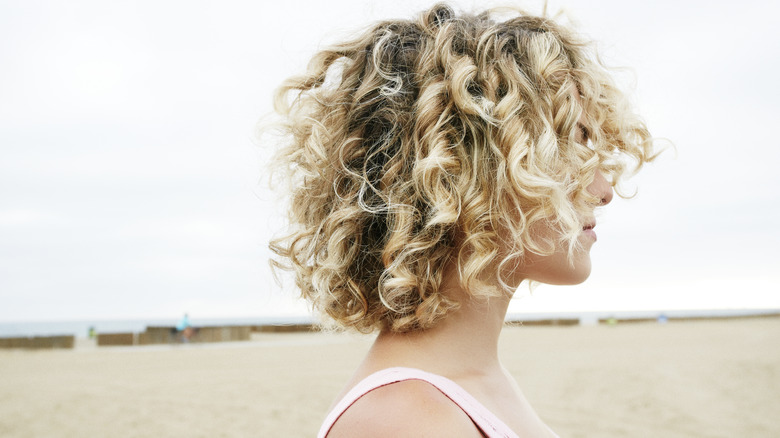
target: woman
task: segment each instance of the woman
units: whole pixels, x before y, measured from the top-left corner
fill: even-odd
[[[292,270],[303,296],[335,325],[379,335],[323,425],[320,437],[406,437],[555,436],[538,417],[497,357],[497,342],[513,291],[524,281],[572,285],[584,281],[591,271],[589,249],[596,242],[594,208],[608,204],[628,160],[638,167],[653,158],[649,132],[584,43],[556,22],[518,12],[457,15],[447,5],[437,5],[413,20],[386,21],[373,26],[357,38],[316,53],[305,75],[286,80],[274,101],[290,140],[279,156],[294,187],[290,211],[293,232],[272,242],[276,266]]]

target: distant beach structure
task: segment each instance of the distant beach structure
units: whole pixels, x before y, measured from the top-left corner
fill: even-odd
[[[620,321],[655,321],[660,322],[678,319],[727,318],[758,316],[780,315],[780,309],[684,309],[682,310],[656,310],[564,312],[513,313],[507,315],[506,322],[512,323],[523,321],[525,326],[534,321],[575,320],[581,325],[596,325],[606,318],[613,317]],[[100,320],[0,322],[0,337],[72,335],[79,339],[89,339],[90,327],[95,336],[100,333],[110,333],[143,332],[150,326],[171,327],[171,319],[150,318],[149,319],[115,320]],[[258,331],[274,332],[301,331],[316,326],[318,321],[307,315],[299,316],[243,318],[199,318],[194,322],[199,326],[238,326],[245,325],[258,327]]]

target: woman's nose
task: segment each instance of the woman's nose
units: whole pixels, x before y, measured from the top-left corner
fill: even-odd
[[[593,182],[588,186],[587,191],[600,199],[599,205],[606,205],[610,203],[613,197],[613,190],[611,185],[600,171],[596,171]]]

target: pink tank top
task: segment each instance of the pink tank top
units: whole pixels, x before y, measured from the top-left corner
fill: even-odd
[[[513,431],[483,405],[456,383],[444,377],[416,369],[397,367],[379,371],[365,378],[349,391],[336,405],[326,418],[319,431],[317,438],[326,438],[333,425],[346,410],[362,396],[375,389],[390,384],[408,380],[422,380],[434,386],[463,410],[487,438],[519,438]]]

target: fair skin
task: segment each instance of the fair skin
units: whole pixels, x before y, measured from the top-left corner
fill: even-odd
[[[553,437],[552,432],[539,418],[522,393],[515,380],[502,366],[498,357],[498,341],[511,297],[505,295],[489,299],[474,299],[459,282],[456,265],[451,264],[445,274],[441,292],[460,303],[460,307],[432,329],[418,332],[400,334],[384,331],[379,334],[366,357],[338,399],[361,380],[375,372],[391,367],[407,367],[420,369],[449,378],[461,386],[519,435],[523,437]],[[380,387],[359,398],[339,419],[328,434],[328,438],[385,437],[479,437],[484,436],[466,414],[443,394],[426,382],[411,380]],[[521,262],[512,278],[515,287],[525,280],[562,284],[573,284],[583,282],[591,272],[589,251],[596,239],[591,227],[595,223],[592,216],[582,218],[583,230],[580,236],[580,248],[574,255],[574,266],[570,262],[565,248],[558,248],[554,254],[547,256],[529,255]],[[612,186],[598,171],[587,190],[601,200],[601,205],[607,205],[613,197]]]

